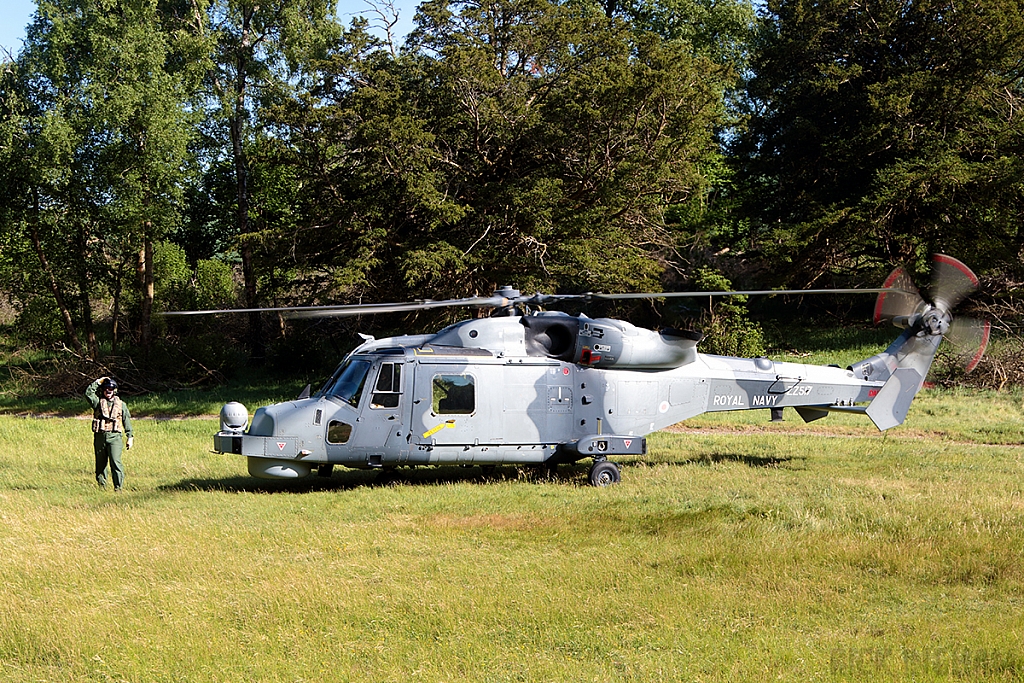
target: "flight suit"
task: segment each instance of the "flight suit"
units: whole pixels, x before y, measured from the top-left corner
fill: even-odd
[[[93,409],[93,422],[96,482],[103,488],[106,484],[106,472],[109,461],[115,492],[123,488],[125,473],[121,458],[125,438],[129,439],[129,448],[133,437],[133,433],[129,409],[115,393],[112,401],[98,395],[98,390],[104,378],[100,378],[94,381],[86,390],[85,394]]]

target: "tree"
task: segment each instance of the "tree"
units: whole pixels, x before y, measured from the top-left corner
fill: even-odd
[[[337,29],[331,18],[331,3],[326,0],[270,0],[212,0],[208,16],[208,30],[215,41],[214,68],[209,71],[207,82],[208,106],[212,109],[214,125],[228,133],[222,137],[216,128],[207,134],[210,141],[226,139],[229,146],[212,145],[210,167],[214,168],[220,158],[230,158],[234,174],[234,223],[221,229],[236,238],[242,266],[246,304],[253,308],[260,304],[255,250],[260,239],[256,234],[263,226],[253,225],[253,149],[261,135],[260,119],[264,109],[302,80],[304,62],[324,49]],[[260,359],[264,354],[260,315],[252,312],[249,322],[249,343],[254,356]]]
[[[698,164],[714,151],[714,129],[723,119],[722,84],[706,77],[710,63],[683,44],[632,27],[588,5],[560,5],[541,0],[493,0],[459,3],[437,0],[420,5],[418,27],[398,57],[377,46],[358,28],[348,33],[345,45],[324,68],[323,88],[310,95],[321,107],[296,102],[281,123],[289,128],[295,161],[309,181],[301,190],[307,226],[317,226],[287,242],[306,271],[325,274],[314,284],[346,297],[462,296],[504,284],[572,290],[656,287],[672,243],[663,219],[664,208],[700,192],[704,182]]]
[[[745,68],[755,22],[754,10],[749,0],[627,0],[616,4],[616,11],[640,29],[652,31],[667,40],[684,41],[694,53],[708,58],[719,67],[739,73]]]
[[[770,0],[748,90],[753,112],[748,130],[737,150],[749,190],[747,212],[756,219],[755,238],[769,255],[795,262],[787,271],[814,278],[840,265],[910,260],[932,250],[948,250],[972,262],[1019,271],[1024,235],[1019,229],[1024,209],[1024,117],[1020,114],[1024,89],[1024,3],[1019,0],[986,0],[965,4],[950,0],[852,2],[844,0],[810,3],[803,0]]]
[[[5,292],[15,302],[27,303],[40,291],[49,291],[56,305],[66,340],[77,353],[84,354],[84,349],[73,320],[71,304],[67,299],[66,288],[43,248],[38,221],[38,205],[32,192],[33,166],[28,151],[31,132],[31,107],[27,99],[27,86],[21,65],[11,59],[0,64],[0,224],[6,226],[0,236],[0,274]],[[25,265],[38,260],[39,270],[26,269]]]
[[[102,290],[113,297],[115,347],[125,274],[131,268],[139,272],[140,330],[142,345],[148,349],[152,294],[152,242],[176,222],[182,163],[190,133],[184,105],[189,85],[189,55],[163,27],[163,18],[154,0],[45,0],[40,3],[23,50],[18,56],[8,93],[15,93],[16,113],[4,126],[18,147],[18,163],[7,172],[17,195],[8,195],[4,208],[21,242],[31,244],[39,263],[39,275],[56,301],[73,347],[81,351],[74,324],[82,324],[88,352],[94,358],[100,354],[93,319],[93,296]]]

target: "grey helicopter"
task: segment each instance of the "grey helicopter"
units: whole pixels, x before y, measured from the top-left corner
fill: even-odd
[[[880,289],[529,295],[505,286],[490,297],[380,304],[175,312],[167,315],[276,311],[292,317],[345,316],[454,307],[488,307],[505,314],[467,319],[433,333],[376,339],[366,335],[316,392],[309,385],[296,399],[258,408],[250,419],[246,406],[230,401],[220,411],[220,428],[213,438],[213,451],[245,457],[250,475],[271,480],[331,475],[334,465],[390,472],[399,467],[454,465],[491,467],[509,464],[553,467],[590,458],[589,482],[596,487],[620,482],[620,470],[613,457],[646,455],[648,434],[707,412],[793,408],[808,423],[834,412],[865,414],[880,431],[902,424],[945,336],[962,348],[968,370],[978,364],[990,336],[988,322],[951,315],[955,306],[978,288],[978,277],[958,259],[934,255],[930,303],[923,298],[904,269],[896,268]],[[527,308],[571,301],[709,296],[829,293],[876,293],[875,323],[888,321],[903,331],[884,351],[844,368],[699,353],[700,333],[675,329],[649,330],[621,320],[549,311],[527,312]]]

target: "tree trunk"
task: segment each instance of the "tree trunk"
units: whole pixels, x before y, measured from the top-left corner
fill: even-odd
[[[248,235],[250,228],[248,220],[250,204],[249,171],[244,146],[244,118],[246,110],[247,80],[247,66],[252,57],[249,53],[251,46],[250,25],[253,14],[247,13],[243,19],[241,43],[235,62],[234,109],[229,122],[236,179],[236,227],[239,234],[246,308],[258,307],[258,291],[251,244]],[[265,354],[261,316],[258,311],[248,314],[248,343],[251,359],[257,363],[262,361]]]
[[[37,227],[34,223],[31,227],[31,235],[34,247],[42,268],[46,276],[49,288],[58,306],[68,340],[75,352],[82,356],[84,352],[83,347],[75,329],[71,315],[58,280],[53,272],[39,239]]]
[[[258,308],[258,296],[257,279],[254,266],[252,245],[248,235],[250,228],[248,220],[249,204],[248,171],[247,162],[242,143],[242,125],[241,118],[237,113],[231,122],[232,138],[236,177],[237,207],[236,222],[240,243],[240,253],[242,261],[243,285],[246,308]],[[248,316],[248,345],[251,359],[257,363],[261,362],[265,354],[265,348],[262,330],[262,318],[259,312],[250,312]]]
[[[122,280],[124,272],[124,261],[121,261],[118,269],[117,278],[114,289],[112,306],[111,355],[117,355],[120,341],[121,295],[122,293]]]
[[[149,357],[152,341],[152,316],[154,297],[154,282],[153,243],[150,234],[151,225],[147,222],[143,246],[138,255],[137,273],[141,296],[140,342],[145,356]]]
[[[80,294],[82,309],[82,314],[83,326],[86,336],[89,357],[94,360],[98,360],[100,355],[92,317],[91,302],[88,291],[87,283],[83,283]]]
[[[91,300],[89,295],[90,283],[90,275],[87,264],[88,240],[84,229],[80,225],[77,234],[77,248],[83,259],[79,276],[80,299],[82,311],[82,321],[86,339],[86,344],[90,358],[94,360],[99,360],[99,349],[92,318]]]
[[[252,250],[251,246],[246,239],[242,244],[242,263],[245,295],[247,308],[256,308],[258,294],[256,286],[256,276],[254,271]],[[262,315],[257,311],[248,313],[248,342],[252,360],[259,365],[265,358],[265,346],[262,325]]]

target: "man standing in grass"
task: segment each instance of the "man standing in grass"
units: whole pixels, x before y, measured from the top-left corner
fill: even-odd
[[[109,460],[115,492],[123,490],[124,470],[121,460],[122,446],[130,450],[134,442],[130,414],[128,408],[117,395],[118,386],[115,380],[109,377],[101,377],[93,382],[86,390],[85,394],[94,411],[92,424],[96,467],[96,481],[102,489],[106,484],[106,471]]]

